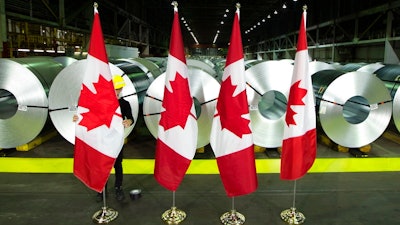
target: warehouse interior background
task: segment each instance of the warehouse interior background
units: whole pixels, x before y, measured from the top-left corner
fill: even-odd
[[[309,173],[297,183],[297,207],[306,214],[306,224],[334,225],[339,224],[357,225],[396,224],[400,222],[399,204],[400,200],[400,95],[398,91],[400,70],[400,0],[203,0],[177,0],[191,87],[199,123],[198,148],[194,159],[177,194],[177,205],[189,214],[183,224],[203,225],[220,224],[219,216],[231,207],[230,199],[225,196],[209,141],[210,128],[228,49],[236,3],[240,3],[240,22],[246,70],[247,91],[255,148],[259,188],[255,193],[237,199],[236,206],[246,217],[246,224],[284,224],[279,215],[282,210],[291,206],[293,195],[293,183],[279,179],[279,164],[284,118],[297,41],[299,27],[303,6],[307,6],[307,34],[310,74],[312,78],[316,104],[318,139],[317,159]],[[102,206],[94,201],[94,193],[72,175],[74,136],[74,124],[71,119],[75,111],[86,60],[93,16],[93,1],[63,0],[0,0],[0,224],[90,224],[92,215]],[[163,88],[173,15],[173,7],[170,0],[97,0],[99,13],[112,74],[124,74],[126,85],[122,94],[133,108],[134,126],[125,130],[126,140],[124,151],[124,187],[127,199],[122,203],[115,200],[111,191],[107,204],[119,211],[119,217],[110,224],[132,224],[147,225],[162,224],[161,214],[171,206],[171,193],[161,187],[152,177],[157,129]],[[141,188],[143,195],[138,199],[130,199],[128,191]]]
[[[326,0],[322,1],[292,0],[255,0],[253,1],[241,1],[241,28],[244,47],[247,59],[293,59],[302,5],[308,5],[307,29],[310,55],[314,59],[326,62],[363,62],[367,63],[382,62],[393,54],[388,53],[390,46],[396,53],[399,33],[399,1],[366,0],[361,4],[357,0],[342,1]],[[3,57],[17,57],[25,55],[64,55],[73,57],[74,53],[87,51],[92,15],[92,1],[79,1],[5,0],[1,2],[2,9],[1,25],[2,53]],[[128,47],[138,48],[141,56],[167,56],[172,16],[171,1],[161,0],[114,1],[98,0],[103,30],[107,44]],[[179,12],[182,19],[182,28],[187,55],[211,56],[224,56],[229,42],[230,33],[236,1],[203,1],[188,0],[178,1]],[[34,52],[36,50],[45,52]]]

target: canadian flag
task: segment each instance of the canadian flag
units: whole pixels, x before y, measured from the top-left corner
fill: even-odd
[[[154,174],[156,180],[164,187],[169,190],[174,191],[178,188],[196,152],[198,130],[196,115],[192,97],[190,91],[188,76],[188,69],[186,63],[177,7],[175,5],[170,44],[170,50],[167,64],[164,93],[161,115],[158,128],[158,135],[156,145],[156,150]]]
[[[221,178],[227,194],[230,197],[248,194],[256,190],[258,184],[255,165],[253,138],[250,123],[250,118],[246,92],[245,71],[242,44],[239,21],[239,9],[237,9],[233,23],[231,38],[220,90],[216,106],[210,137],[210,144],[215,154]]]
[[[107,56],[98,12],[95,6],[94,13],[94,18],[87,60],[87,67],[84,76],[78,104],[77,112],[79,119],[76,125],[74,153],[74,175],[90,188],[98,192],[102,191],[107,181],[114,163],[123,145],[124,137],[124,130],[120,108],[112,81],[112,78]]]
[[[311,75],[308,75],[308,66],[309,62],[306,32],[306,11],[304,11],[302,17],[300,27],[296,54],[295,58],[293,74],[286,113],[283,142],[282,146],[281,165],[281,171],[280,175],[281,179],[290,180],[295,180],[300,178],[307,173],[313,164],[316,156],[316,121],[314,97]]]

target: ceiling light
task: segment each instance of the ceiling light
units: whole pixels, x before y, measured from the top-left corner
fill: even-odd
[[[224,11],[228,13],[229,11],[229,9],[227,9]]]
[[[219,22],[222,24],[224,24],[224,21]]]
[[[184,17],[181,17],[181,20],[184,20]]]
[[[267,17],[267,18],[271,18],[270,13]]]
[[[286,9],[287,7],[284,3],[282,7],[282,8]]]
[[[227,14],[224,14],[224,17],[227,17]]]
[[[274,13],[275,15],[279,13],[275,10]]]
[[[262,22],[265,22],[267,20],[263,19],[262,18]]]

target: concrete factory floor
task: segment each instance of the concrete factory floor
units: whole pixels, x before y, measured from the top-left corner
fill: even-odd
[[[400,174],[397,166],[400,162],[399,144],[382,137],[371,144],[371,151],[366,158],[357,158],[349,153],[339,153],[319,143],[317,160],[330,159],[335,161],[357,159],[356,165],[345,165],[336,172],[311,172],[296,182],[296,208],[306,216],[305,224],[316,225],[357,225],[400,224]],[[95,201],[95,194],[70,173],[59,173],[55,171],[24,173],[13,171],[25,166],[36,159],[47,158],[51,160],[62,159],[71,160],[73,153],[73,146],[58,135],[32,150],[24,152],[12,150],[1,151],[4,157],[0,157],[0,224],[13,225],[37,224],[44,225],[74,225],[93,224],[92,217],[104,204]],[[117,218],[109,224],[117,225],[122,224],[146,225],[165,224],[161,219],[162,213],[172,207],[172,194],[157,183],[151,173],[129,172],[131,167],[137,166],[130,159],[154,159],[155,141],[151,136],[140,135],[129,139],[124,149],[125,156],[124,169],[128,171],[124,178],[125,201],[117,202],[111,189],[107,198],[107,205],[119,213]],[[176,193],[176,207],[186,212],[187,218],[180,224],[195,225],[214,225],[221,224],[219,217],[232,208],[232,201],[226,195],[218,174],[213,172],[209,174],[187,174]],[[258,171],[259,186],[255,193],[234,198],[235,209],[246,217],[246,225],[274,225],[287,224],[279,218],[281,211],[292,206],[294,197],[293,193],[294,181],[281,181],[275,167],[275,172]],[[270,150],[264,152],[256,152],[256,159],[263,163],[279,161],[279,154]],[[212,152],[207,146],[204,153],[197,153],[194,162],[213,158]],[[142,189],[141,198],[132,201],[127,193],[133,189]],[[371,166],[373,172],[365,172],[369,169],[354,172],[346,170],[347,166],[366,167]],[[394,170],[380,171],[377,165],[392,166]],[[113,183],[115,177],[111,174],[109,183]],[[10,167],[10,172],[5,172],[5,167]],[[322,161],[318,161],[318,167],[322,167]],[[9,159],[17,160],[10,165]],[[44,168],[49,161],[43,161]],[[382,160],[389,160],[380,165]]]

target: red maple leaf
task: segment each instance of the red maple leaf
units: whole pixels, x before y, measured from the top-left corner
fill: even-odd
[[[299,80],[292,85],[290,89],[288,105],[289,106],[287,112],[285,120],[286,120],[286,124],[289,126],[290,124],[295,125],[296,125],[296,123],[294,119],[294,115],[297,114],[292,108],[291,106],[296,105],[305,105],[305,104],[302,100],[305,95],[306,97],[307,91],[308,90],[299,87],[300,81],[301,80]]]
[[[89,111],[81,114],[83,117],[79,124],[86,127],[88,131],[103,125],[103,124],[110,128],[111,121],[114,114],[116,110],[119,106],[113,86],[111,82],[104,79],[103,76],[99,75],[99,81],[93,84],[97,92],[96,94],[92,92],[88,89],[86,85],[83,85],[78,105],[88,109]]]
[[[234,97],[233,94],[237,86],[232,84],[230,75],[221,85],[221,89],[220,94],[217,105],[218,115],[215,116],[220,116],[221,126],[222,129],[226,128],[237,136],[241,138],[245,134],[251,133],[249,126],[250,120],[243,118],[242,115],[249,113],[247,104],[245,104],[247,101],[246,93],[243,91]]]
[[[190,111],[193,104],[189,89],[189,84],[187,78],[183,78],[177,71],[174,81],[171,81],[172,93],[165,87],[164,94],[164,98],[162,104],[163,108],[165,108],[165,111],[161,112],[161,116],[159,124],[164,127],[165,131],[176,126],[181,126],[183,129],[185,126],[188,118],[191,114],[195,118],[196,118]]]

